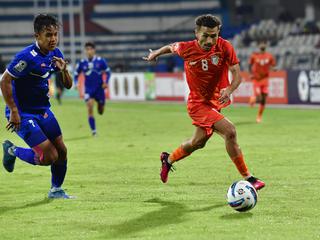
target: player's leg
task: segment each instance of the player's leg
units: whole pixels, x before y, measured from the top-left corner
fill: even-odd
[[[162,165],[160,175],[163,182],[167,181],[169,172],[173,163],[180,160],[189,155],[196,150],[204,147],[206,143],[213,133],[212,126],[215,122],[223,118],[223,115],[209,105],[201,103],[193,103],[188,105],[188,112],[190,116],[193,120],[193,123],[196,127],[195,131],[192,137],[181,145],[170,154],[166,152],[161,152],[160,158]]]
[[[61,130],[59,125],[53,113],[49,109],[47,112],[47,116],[42,119],[41,123],[41,127],[48,138],[51,142],[55,149],[57,153],[57,157],[53,163],[52,161],[51,168],[51,172],[52,176],[51,181],[51,188],[48,195],[49,198],[70,198],[64,191],[61,187],[64,181],[67,170],[67,149],[63,141]]]
[[[3,144],[3,165],[8,172],[12,172],[14,170],[14,166],[16,157],[27,163],[34,165],[49,165],[58,158],[58,154],[54,147],[48,139],[41,129],[38,124],[38,119],[29,115],[21,115],[21,127],[17,133],[31,148],[24,148],[16,146],[11,142],[7,139]]]
[[[59,104],[63,103],[61,101],[62,93],[62,89],[59,87],[57,87],[56,98]]]
[[[86,98],[86,102],[88,113],[88,122],[93,136],[96,135],[96,127],[94,115],[93,111],[94,103],[94,99],[90,97],[87,100]]]
[[[95,99],[97,103],[97,110],[100,115],[102,115],[104,113],[105,101],[105,93],[103,88],[102,88],[98,90],[95,96]]]
[[[178,161],[186,157],[196,150],[204,147],[211,135],[208,135],[205,129],[200,127],[196,127],[195,131],[191,139],[183,143],[176,149],[170,154],[166,152],[162,152],[160,156],[160,161],[161,159],[162,165],[160,175],[161,179],[164,183],[167,182],[168,178],[168,174],[174,162]]]
[[[179,147],[171,153],[168,160],[170,164],[171,164],[189,155],[196,150],[199,149],[203,148],[210,137],[212,135],[208,135],[205,129],[201,127],[196,127],[195,131],[193,135],[190,139],[183,143],[182,143],[180,147]]]
[[[56,149],[58,153],[58,159],[51,166],[51,175],[52,173],[51,182],[51,188],[48,194],[49,199],[50,198],[69,198],[69,197],[64,191],[61,187],[64,181],[67,170],[67,149],[63,141],[62,135],[61,135],[54,140],[52,142]]]
[[[257,83],[254,79],[252,84],[253,90],[253,94],[249,99],[249,103],[250,107],[254,107],[257,101],[257,96],[259,95]]]
[[[248,169],[246,164],[241,150],[238,144],[237,139],[237,135],[236,130],[234,126],[228,119],[224,118],[214,124],[214,130],[216,131],[224,138],[225,142],[226,149],[229,156],[232,160],[236,166],[239,172],[244,178],[252,183],[257,190],[263,188],[265,184],[260,180],[259,180],[251,175]]]
[[[266,101],[268,93],[268,84],[266,83],[262,85],[261,84],[260,92],[261,90],[261,95],[260,93],[261,98],[259,108],[258,114],[256,120],[257,123],[260,123],[262,120],[262,116],[265,109]]]

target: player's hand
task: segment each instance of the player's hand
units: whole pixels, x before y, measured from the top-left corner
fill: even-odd
[[[21,120],[18,110],[11,110],[10,113],[9,123],[6,125],[6,129],[9,131],[13,132],[14,131],[18,131],[20,128]]]
[[[141,58],[143,59],[150,62],[155,62],[157,61],[158,53],[157,55],[156,51],[154,51],[151,49],[149,49],[149,55],[145,57]]]
[[[64,59],[56,57],[57,56],[53,56],[53,60],[52,60],[55,64],[57,68],[61,71],[66,70],[67,63]]]
[[[104,82],[102,84],[102,88],[105,89],[107,89],[108,88],[108,84]]]
[[[230,100],[231,92],[229,88],[223,88],[225,89],[221,89],[220,93],[220,97],[219,100],[220,104],[224,104],[228,102]]]

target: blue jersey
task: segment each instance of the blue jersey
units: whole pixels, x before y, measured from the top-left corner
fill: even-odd
[[[20,112],[33,113],[38,113],[45,112],[50,107],[49,98],[49,88],[48,79],[52,73],[59,70],[52,61],[53,56],[63,58],[63,55],[58,48],[50,52],[46,55],[40,52],[40,48],[36,42],[16,54],[14,58],[9,65],[6,71],[13,77],[12,86],[13,97],[17,107]],[[8,107],[6,111],[8,114]]]
[[[85,77],[85,92],[93,92],[102,87],[102,85],[103,81],[102,76],[105,71],[107,74],[107,83],[108,83],[111,73],[110,69],[104,59],[100,57],[95,56],[90,60],[86,59],[82,59],[77,65],[76,67],[75,78],[76,82],[78,79],[78,75],[82,72],[84,73]]]

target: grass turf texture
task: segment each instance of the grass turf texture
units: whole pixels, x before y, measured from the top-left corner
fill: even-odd
[[[91,137],[87,120],[85,104],[80,100],[64,100],[62,106],[54,105],[53,110],[60,123],[68,150],[68,171],[64,187],[68,193],[77,197],[73,200],[47,200],[46,196],[50,186],[50,171],[48,167],[31,166],[17,159],[15,171],[10,175],[3,168],[0,172],[0,239],[133,239],[298,239],[320,239],[319,211],[319,141],[320,131],[319,124],[320,110],[284,109],[267,109],[262,124],[255,124],[256,109],[244,107],[230,107],[223,112],[237,127],[238,139],[251,171],[266,182],[266,188],[259,192],[258,204],[252,211],[245,213],[238,213],[226,205],[225,196],[229,185],[241,177],[228,157],[222,139],[216,134],[210,139],[205,148],[196,152],[186,159],[176,164],[177,171],[170,174],[168,184],[161,184],[159,177],[159,153],[164,150],[171,151],[192,135],[194,129],[183,104],[129,103],[107,103],[105,114],[101,116],[96,115],[98,137]],[[18,136],[5,131],[6,122],[3,116],[0,120],[0,130],[1,140],[9,139],[18,145],[26,146]],[[2,100],[0,107],[5,107]]]

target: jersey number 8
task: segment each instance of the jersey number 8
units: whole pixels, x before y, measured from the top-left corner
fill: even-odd
[[[208,71],[208,61],[206,59],[202,59],[201,62],[202,66],[202,70],[207,71]]]

